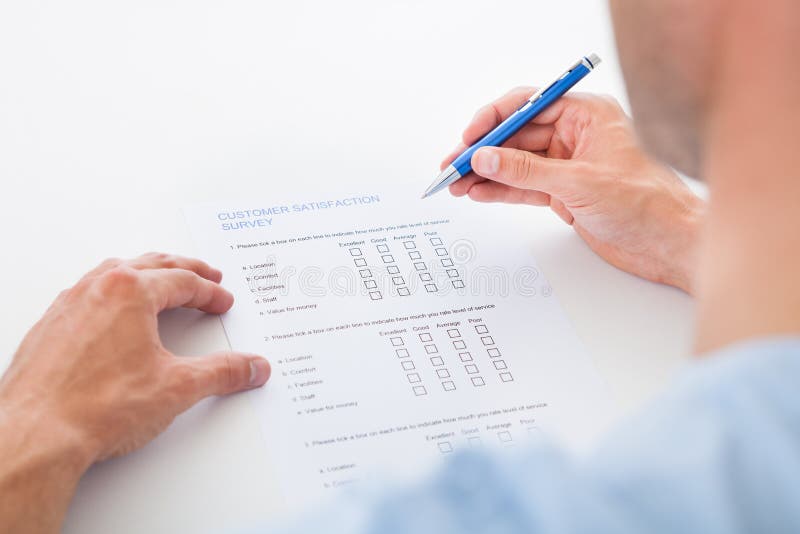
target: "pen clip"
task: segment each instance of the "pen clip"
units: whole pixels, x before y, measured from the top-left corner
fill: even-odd
[[[555,85],[557,83],[568,75],[583,62],[583,59],[577,61],[568,69],[561,75],[552,82],[538,91],[527,100],[532,103],[543,96],[545,92]]]

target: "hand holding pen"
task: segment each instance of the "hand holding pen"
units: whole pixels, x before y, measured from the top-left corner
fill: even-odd
[[[614,98],[572,93],[557,100],[521,128],[499,147],[483,146],[471,158],[471,171],[448,187],[456,197],[467,195],[474,201],[550,206],[598,255],[619,268],[647,279],[673,285],[691,293],[693,266],[699,227],[705,211],[704,202],[693,194],[672,170],[650,159],[638,144],[631,122]],[[479,109],[463,133],[462,141],[441,165],[444,170],[461,154],[523,106],[533,92],[533,88],[520,88]]]

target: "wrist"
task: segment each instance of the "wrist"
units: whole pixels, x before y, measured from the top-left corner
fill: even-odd
[[[664,250],[662,282],[680,289],[691,295],[694,294],[695,286],[694,282],[702,228],[706,209],[705,201],[691,193],[689,193],[681,206],[681,210],[673,217],[669,230],[669,239],[666,240]]]
[[[0,466],[0,493],[3,497],[0,507],[0,531],[53,532],[58,531],[69,503],[81,477],[93,462],[91,450],[76,431],[53,414],[39,408],[16,405],[2,400],[0,404],[0,455],[4,459]]]

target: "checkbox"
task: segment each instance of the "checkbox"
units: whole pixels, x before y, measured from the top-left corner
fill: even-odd
[[[455,349],[465,349],[466,347],[466,343],[462,340],[457,340],[452,342]]]
[[[443,441],[445,442],[439,442],[437,445],[440,452],[444,454],[450,453],[454,450],[453,449],[451,442],[447,441]]]
[[[377,288],[377,284],[376,281],[372,280],[365,280],[364,283],[366,288],[369,289],[375,289]]]
[[[421,280],[421,281],[425,282],[432,281],[432,277],[430,273],[424,272],[426,273],[420,273],[419,276]]]
[[[428,394],[427,393],[427,389],[423,386],[414,386],[413,391],[416,396],[420,396]]]
[[[395,265],[391,265],[387,266],[387,272],[390,274],[399,274],[400,272],[399,267]]]
[[[401,349],[397,349],[396,352],[398,358],[405,358],[409,357],[409,353],[407,349],[403,348]]]
[[[403,296],[409,296],[410,294],[410,292],[408,288],[406,287],[401,287],[399,288],[398,289],[398,295]]]
[[[447,332],[449,337],[452,338],[456,338],[461,337],[461,335],[458,329],[448,329]]]
[[[443,243],[442,239],[438,237],[435,237],[430,239],[430,243],[435,246],[439,246],[443,244]]]
[[[414,249],[417,247],[416,246],[415,242],[411,241],[404,241],[403,244],[406,250],[407,249]]]
[[[493,345],[495,344],[492,336],[484,336],[480,338],[484,346],[485,345]]]
[[[503,370],[507,369],[507,365],[505,361],[503,360],[494,360],[493,363],[495,369],[499,370]]]
[[[502,432],[498,432],[498,437],[501,442],[509,442],[513,441],[513,439],[509,431],[500,431]]]
[[[417,260],[421,259],[421,253],[417,251],[411,251],[413,252],[409,252],[409,258],[413,260]]]
[[[472,436],[468,438],[468,444],[472,447],[479,447],[482,443],[481,438],[477,436]]]
[[[425,349],[427,354],[434,354],[438,353],[438,349],[436,345],[434,344],[430,344],[424,346]]]
[[[372,277],[372,275],[371,270],[367,269],[361,269],[360,271],[359,269],[359,273],[362,278],[368,278]]]
[[[386,254],[381,256],[383,262],[386,263],[391,263],[395,261],[394,257],[390,254]]]
[[[450,378],[450,374],[448,369],[444,368],[443,369],[439,369],[436,371],[438,378],[442,379],[443,378]]]
[[[350,248],[349,251],[352,257],[353,256],[361,256],[362,254],[362,252],[360,248],[356,247],[354,248]]]
[[[395,276],[391,278],[394,285],[405,285],[405,282],[402,276]]]
[[[444,365],[444,362],[442,358],[437,356],[438,357],[432,357],[430,360],[433,366],[440,366]]]
[[[447,250],[444,248],[436,248],[435,251],[438,257],[439,256],[446,256],[447,254]]]
[[[462,362],[474,361],[473,360],[473,359],[470,352],[462,352],[458,354]]]
[[[378,244],[376,248],[379,253],[388,253],[389,251],[389,247],[385,244]]]
[[[457,269],[447,269],[446,272],[449,278],[458,278],[459,274]]]
[[[442,384],[444,390],[447,391],[452,391],[456,389],[454,382],[450,381],[443,381]]]
[[[501,353],[499,349],[495,348],[490,348],[486,350],[490,358],[496,358],[501,356]]]
[[[359,257],[361,258],[356,258],[355,257],[354,262],[357,267],[366,267],[367,263],[366,259]]]
[[[423,262],[416,262],[415,261],[414,266],[417,271],[421,271],[426,270],[426,264]]]
[[[371,300],[381,300],[382,298],[382,293],[379,291],[373,291],[369,293]]]
[[[474,364],[469,364],[464,366],[465,370],[468,374],[477,374],[479,371],[476,365]]]
[[[417,383],[421,382],[421,378],[418,373],[410,373],[406,375],[409,382],[410,383]]]
[[[402,337],[392,337],[391,336],[390,341],[393,346],[402,346],[404,345],[404,341]]]
[[[459,289],[464,288],[465,286],[463,281],[461,280],[453,280],[452,283],[454,288]]]
[[[484,379],[480,376],[475,376],[477,377],[472,377],[471,380],[472,384],[477,387],[480,387],[485,385],[485,383]]]
[[[445,258],[441,260],[441,263],[443,267],[453,267],[454,264],[452,259],[448,258]]]
[[[410,371],[415,369],[415,367],[414,362],[410,360],[405,360],[407,361],[402,361],[401,364],[404,370]]]
[[[433,292],[437,292],[438,290],[437,286],[434,284],[425,284],[425,288],[427,292],[431,293]]]
[[[430,333],[420,333],[419,336],[420,341],[425,342],[430,342],[432,341],[432,337]]]
[[[484,334],[488,333],[488,328],[484,325],[480,324],[482,325],[477,325],[476,324],[475,329],[478,334]]]
[[[512,374],[509,372],[502,372],[504,373],[500,373],[500,377],[503,382],[510,382],[514,380]]]

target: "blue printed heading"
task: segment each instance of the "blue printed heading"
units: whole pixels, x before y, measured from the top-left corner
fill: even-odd
[[[221,224],[221,230],[226,231],[271,227],[276,216],[285,215],[295,213],[314,212],[323,210],[340,208],[379,203],[380,199],[378,195],[365,195],[363,196],[324,201],[293,204],[291,206],[283,205],[266,208],[256,208],[245,210],[218,212],[217,217]]]

